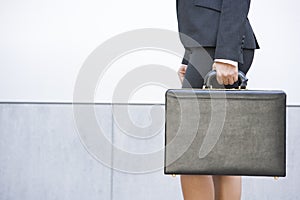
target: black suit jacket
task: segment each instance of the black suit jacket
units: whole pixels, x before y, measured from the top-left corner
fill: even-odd
[[[215,56],[214,58],[228,59],[243,63],[242,48],[253,49],[259,49],[259,46],[247,16],[250,8],[250,0],[177,0],[176,4],[179,35],[181,41],[184,47],[195,47],[200,45],[204,47],[216,47]],[[187,62],[189,52],[187,48],[184,56],[183,63]],[[189,37],[196,41],[198,44],[190,40]]]

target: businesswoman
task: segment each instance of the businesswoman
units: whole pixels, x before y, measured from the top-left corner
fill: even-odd
[[[236,87],[238,79],[238,70],[242,71],[246,74],[250,68],[254,57],[254,51],[259,48],[256,38],[247,16],[250,8],[250,0],[177,0],[176,3],[178,26],[180,39],[185,49],[185,53],[178,74],[182,82],[182,88],[202,88],[204,80],[203,79],[208,72],[214,68],[217,72],[217,82],[228,88]],[[181,175],[181,182],[182,192],[185,200],[240,200],[241,196],[241,176],[221,176],[199,175]],[[197,45],[189,40],[182,35],[187,36],[197,42]],[[212,58],[207,60],[207,54]]]

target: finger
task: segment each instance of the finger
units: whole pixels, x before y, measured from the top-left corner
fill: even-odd
[[[223,83],[223,79],[219,76],[217,74],[217,81],[221,86]]]
[[[215,62],[212,66],[212,70],[216,70],[216,65]]]
[[[237,73],[235,74],[233,80],[234,78],[234,82],[238,81],[238,74]]]
[[[182,70],[178,70],[177,72],[178,74],[182,74],[184,72]]]
[[[226,77],[224,80],[223,78],[223,83],[224,85],[228,85],[228,79]]]
[[[181,65],[178,70],[179,71],[180,71],[184,70],[185,66],[186,65]]]
[[[187,72],[184,71],[179,71],[178,74],[183,75]]]
[[[234,78],[229,78],[228,81],[229,85],[233,85],[235,83]]]
[[[185,68],[181,68],[179,71],[179,72],[183,73],[187,70]]]
[[[227,85],[228,83],[228,76],[224,74],[223,73],[221,77],[220,77],[222,80],[223,85]]]
[[[177,71],[177,73],[180,77],[182,73],[182,71]]]

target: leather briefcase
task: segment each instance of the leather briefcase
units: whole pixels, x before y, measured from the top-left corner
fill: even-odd
[[[254,176],[269,176],[282,177],[286,176],[286,95],[283,91],[277,90],[246,90],[247,79],[243,73],[239,71],[239,79],[240,85],[239,89],[211,89],[211,81],[216,75],[216,71],[211,71],[205,78],[205,85],[204,89],[196,88],[168,89],[165,94],[165,149],[164,174],[186,174],[209,175],[231,175]]]

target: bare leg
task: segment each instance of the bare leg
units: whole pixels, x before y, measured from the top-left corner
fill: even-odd
[[[215,189],[215,200],[240,200],[241,198],[241,177],[239,176],[213,176],[213,180]]]
[[[184,200],[214,200],[214,186],[212,176],[198,175],[181,175],[181,184]]]

